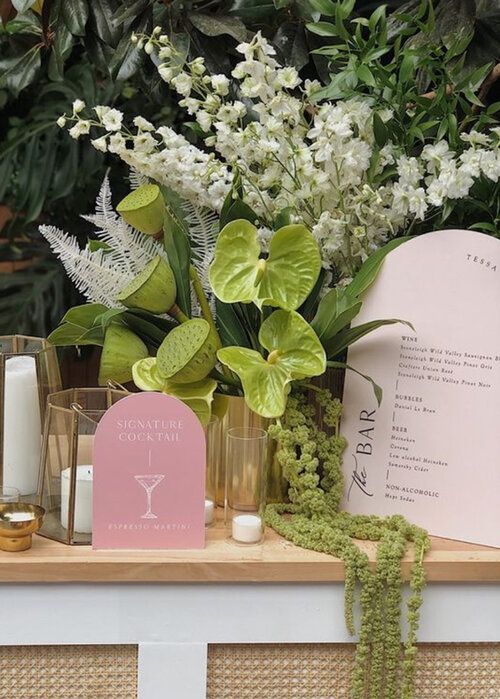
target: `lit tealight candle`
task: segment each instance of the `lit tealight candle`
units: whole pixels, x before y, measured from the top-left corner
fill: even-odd
[[[214,520],[214,504],[213,500],[209,499],[205,499],[205,526],[208,526],[212,524]]]
[[[93,474],[91,465],[77,465],[76,481],[74,527],[74,532],[88,534],[92,532],[92,484]],[[67,468],[61,472],[61,524],[66,530],[68,527],[68,519],[70,480],[71,469]]]
[[[240,543],[257,543],[261,541],[263,531],[261,518],[256,515],[236,515],[232,521],[232,536],[234,540]]]

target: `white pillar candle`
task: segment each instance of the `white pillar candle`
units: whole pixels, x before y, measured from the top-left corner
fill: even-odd
[[[207,526],[212,524],[214,520],[214,504],[213,500],[209,499],[205,499],[205,525]]]
[[[232,521],[232,536],[235,541],[242,543],[257,543],[261,540],[263,531],[261,518],[256,515],[249,515],[248,514],[235,516]]]
[[[74,526],[74,532],[88,534],[92,532],[92,503],[93,469],[91,465],[78,465],[76,475],[75,509]],[[68,527],[68,517],[71,469],[67,468],[61,472],[61,524],[66,530]]]
[[[6,359],[5,367],[4,414],[3,483],[18,489],[21,495],[31,495],[37,492],[41,443],[41,421],[35,358],[22,355]]]

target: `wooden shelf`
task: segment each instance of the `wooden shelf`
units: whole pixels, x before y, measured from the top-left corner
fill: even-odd
[[[340,559],[298,548],[267,529],[265,543],[254,546],[239,546],[230,541],[220,524],[208,530],[206,548],[202,550],[164,551],[95,551],[85,546],[68,546],[34,535],[32,549],[21,553],[0,553],[0,582],[262,582],[320,582],[343,581],[344,567]],[[428,581],[441,582],[500,582],[500,549],[496,549],[442,539],[434,538],[431,552],[425,557]],[[374,561],[376,545],[370,542],[358,542]],[[410,550],[403,562],[403,574],[406,579],[410,570],[412,555]]]

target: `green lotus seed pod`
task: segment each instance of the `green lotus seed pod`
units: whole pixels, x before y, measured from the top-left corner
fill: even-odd
[[[99,385],[105,385],[110,379],[119,383],[125,383],[132,380],[132,368],[135,363],[149,355],[148,349],[141,339],[130,330],[122,325],[114,324],[110,324],[106,331],[100,363],[99,378],[98,377]]]
[[[145,310],[155,314],[166,313],[174,304],[176,296],[176,282],[171,268],[163,258],[156,256],[145,267],[117,296],[117,300],[127,307]]]
[[[116,208],[118,212],[127,223],[146,235],[155,235],[162,231],[165,208],[164,200],[159,187],[154,184],[145,184],[132,191],[120,202]]]
[[[217,344],[209,325],[204,319],[196,318],[185,322],[172,330],[164,340],[158,350],[157,357],[157,365],[158,373],[164,378],[180,383],[189,383],[201,380],[213,369],[217,360],[216,356]]]

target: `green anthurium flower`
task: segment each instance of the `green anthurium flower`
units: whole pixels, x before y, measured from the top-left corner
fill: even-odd
[[[137,387],[144,391],[158,391],[182,400],[187,406],[193,410],[202,424],[207,425],[211,416],[211,408],[217,383],[214,379],[207,378],[188,384],[181,384],[168,380],[163,379],[158,372],[156,358],[148,357],[135,363],[132,368],[133,380]]]
[[[243,302],[248,303],[253,302],[260,308],[264,305],[274,306],[294,311],[303,303],[313,288],[321,269],[321,256],[317,242],[305,226],[296,224],[283,226],[272,237],[269,246],[269,256],[265,259],[260,257],[261,250],[256,227],[247,220],[239,219],[227,224],[220,233],[217,240],[214,259],[210,268],[210,282],[216,296],[225,303]]]
[[[269,353],[266,360],[259,352],[248,348],[228,347],[220,349],[217,354],[220,361],[237,374],[241,380],[247,404],[254,411],[263,417],[274,418],[281,416],[285,410],[290,383],[294,380],[323,374],[326,368],[326,358],[324,349],[316,334],[305,320],[298,313],[291,311],[277,310],[263,322],[259,334],[259,342]]]

